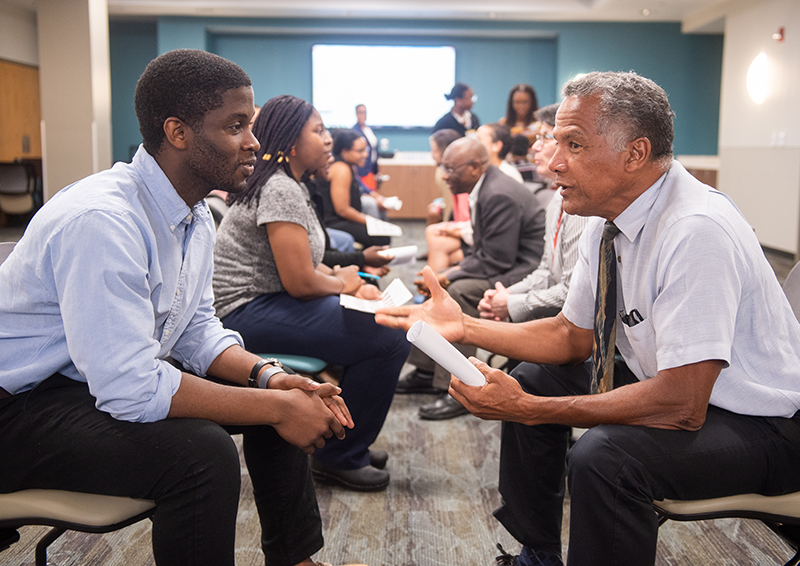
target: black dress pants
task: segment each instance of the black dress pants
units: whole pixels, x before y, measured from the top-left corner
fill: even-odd
[[[509,422],[503,422],[499,485],[504,504],[493,514],[518,541],[537,550],[561,552],[560,536],[565,476],[570,490],[570,537],[567,566],[646,566],[655,562],[658,520],[651,503],[657,499],[700,499],[747,493],[776,495],[800,490],[800,417],[782,418],[743,416],[710,405],[704,425],[696,432],[665,430],[641,426],[599,425],[584,433],[568,453],[570,427],[558,425],[527,426]],[[587,395],[589,387],[589,363],[577,366],[555,366],[521,363],[512,373],[526,392],[543,396]],[[635,382],[636,378],[620,360],[614,370],[618,387]]]
[[[267,565],[289,566],[311,556],[322,547],[321,522],[305,453],[283,440],[271,426],[223,427],[202,419],[168,419],[152,423],[122,422],[97,409],[86,385],[56,374],[32,390],[0,401],[0,493],[32,488],[50,488],[154,500],[156,504],[152,533],[155,562],[160,566],[184,565],[233,566],[235,530],[240,487],[240,462],[230,433],[243,433],[245,458],[253,484],[254,495],[262,527],[262,545]]]

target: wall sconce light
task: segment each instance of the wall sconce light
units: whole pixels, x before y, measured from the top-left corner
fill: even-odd
[[[780,43],[784,41],[784,37],[785,29],[782,25],[781,27],[779,27],[777,32],[772,35],[773,39]]]
[[[760,53],[753,61],[750,66],[747,75],[747,89],[750,96],[755,103],[759,104],[763,103],[769,94],[770,84],[769,62],[765,53]]]

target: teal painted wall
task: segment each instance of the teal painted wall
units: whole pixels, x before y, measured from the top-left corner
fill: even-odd
[[[149,62],[158,55],[157,44],[157,29],[155,23],[127,23],[123,24],[112,22],[110,26],[110,56],[112,103],[112,161],[130,161],[132,154],[141,142],[138,123],[134,108],[134,96],[136,84],[139,77]]]
[[[132,105],[116,107],[132,99],[135,82],[149,58],[175,48],[198,48],[215,52],[240,64],[252,76],[257,104],[277,94],[291,94],[311,100],[311,44],[320,43],[405,44],[452,45],[456,47],[456,79],[471,85],[480,98],[473,109],[485,124],[503,115],[509,89],[518,82],[528,82],[536,88],[541,105],[558,102],[560,85],[576,74],[592,70],[634,70],[657,81],[667,92],[676,115],[675,153],[716,155],[722,56],[722,35],[682,35],[679,24],[434,21],[400,20],[343,20],[241,19],[164,17],[149,26],[116,22],[111,28],[114,158],[118,159],[140,140],[134,117],[125,115]],[[377,131],[377,136],[389,138],[392,150],[427,151],[427,131]],[[431,35],[395,35],[396,30],[425,31]],[[352,29],[355,33],[346,35],[324,32],[336,28]],[[251,34],[247,28],[271,28],[271,34]],[[506,37],[478,37],[485,33],[507,32]],[[279,33],[287,28],[302,28],[300,33]],[[533,34],[537,37],[513,37],[522,33]]]

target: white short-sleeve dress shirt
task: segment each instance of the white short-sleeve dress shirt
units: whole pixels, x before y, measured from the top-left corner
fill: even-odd
[[[710,404],[741,414],[790,417],[800,408],[800,326],[751,228],[729,197],[699,182],[675,161],[668,171],[613,221],[622,232],[614,239],[618,262],[618,299],[617,346],[627,364],[640,380],[654,377],[658,371],[713,359],[726,363],[714,387]],[[584,329],[592,328],[598,265],[598,251],[604,220],[592,218],[580,242],[580,255],[563,313],[572,323]]]

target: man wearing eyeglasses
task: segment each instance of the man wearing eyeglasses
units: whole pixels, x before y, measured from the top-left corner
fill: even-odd
[[[497,282],[494,288],[486,290],[478,308],[482,318],[515,322],[519,322],[558,315],[566,299],[573,271],[578,259],[578,242],[589,218],[566,213],[563,209],[563,199],[557,191],[552,197],[546,209],[546,224],[544,242],[544,252],[539,267],[521,281],[509,287]],[[548,164],[557,147],[553,134],[556,112],[560,104],[553,104],[536,110],[535,117],[542,125],[533,145],[537,173],[550,184],[555,180],[555,174],[548,169]],[[542,190],[554,192],[548,187]]]
[[[461,138],[449,145],[442,158],[443,178],[453,194],[469,193],[470,216],[473,227],[473,246],[464,249],[464,257],[458,264],[438,273],[439,282],[470,316],[479,317],[477,307],[486,290],[494,287],[498,283],[505,286],[515,283],[533,271],[539,263],[543,252],[545,211],[529,190],[503,173],[489,162],[489,155],[481,142],[472,138]],[[420,417],[430,420],[442,420],[465,414],[466,410],[447,393],[450,377],[449,373],[416,349],[412,351],[408,362],[417,367],[417,371],[401,379],[397,391],[403,393],[437,390],[441,394],[436,401],[420,408]],[[473,355],[477,352],[473,346],[458,346],[465,355]],[[421,279],[415,282],[422,293],[427,295],[428,289]]]

